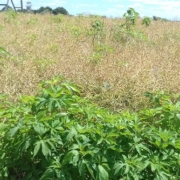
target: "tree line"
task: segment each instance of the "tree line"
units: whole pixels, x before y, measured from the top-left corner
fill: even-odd
[[[62,7],[58,7],[54,9],[50,8],[52,7],[46,6],[48,7],[40,7],[40,8],[36,10],[32,10],[35,14],[38,13],[42,14],[45,13],[50,13],[55,15],[60,14],[68,15],[69,14],[67,10],[66,9]]]
[[[38,9],[36,10],[30,10],[31,13],[37,14],[40,13],[38,14],[43,14],[48,13],[56,15],[58,14],[62,14],[67,15],[69,14],[67,10],[66,9],[62,7],[58,7],[54,9],[51,9],[53,8],[46,6],[48,7],[43,7],[43,6]],[[22,12],[26,13],[24,12],[29,12],[29,10],[25,9],[22,10],[18,9],[17,12]],[[13,10],[13,8],[9,6],[8,5],[7,10]],[[0,10],[1,12],[6,10],[6,8],[4,7]]]

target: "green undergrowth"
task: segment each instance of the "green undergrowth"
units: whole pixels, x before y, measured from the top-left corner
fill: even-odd
[[[180,176],[180,140],[179,136],[180,118],[180,103],[177,96],[172,98],[164,93],[158,94],[145,93],[151,101],[151,107],[137,112],[123,112],[119,114],[114,114],[105,109],[93,104],[86,98],[82,98],[77,87],[71,83],[58,78],[41,83],[41,88],[39,92],[36,96],[25,96],[20,98],[19,102],[13,103],[9,102],[4,95],[0,95],[0,140],[0,179],[4,180],[8,179],[13,180],[19,179],[28,180],[57,180],[86,180],[84,179],[93,180],[142,180],[161,180],[178,179]]]

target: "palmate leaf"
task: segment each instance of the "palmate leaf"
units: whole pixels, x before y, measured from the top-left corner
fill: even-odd
[[[82,158],[81,162],[80,160],[78,164],[78,169],[81,176],[85,179],[85,169],[86,165],[85,167],[85,162]]]
[[[44,134],[49,130],[41,123],[38,124],[34,125],[33,126],[33,127],[36,133],[42,136]]]
[[[47,159],[48,155],[51,155],[51,150],[49,148],[48,144],[43,141],[41,141],[42,151],[43,154]]]
[[[41,143],[39,140],[36,144],[35,142],[35,149],[34,147],[33,157],[35,157],[36,156],[40,149]]]
[[[48,168],[41,177],[40,180],[44,180],[51,179],[55,173],[53,169],[52,168]]]
[[[86,163],[85,161],[87,169],[93,179],[95,179],[94,173],[92,168],[87,161]]]
[[[77,156],[79,156],[79,152],[76,150],[72,150],[66,154],[63,160],[63,164],[72,164],[73,162],[73,158]]]
[[[115,171],[115,175],[117,175],[122,168],[123,168],[124,164],[119,162],[115,163],[113,168]]]
[[[11,129],[10,130],[8,134],[10,137],[13,137],[18,131],[22,125],[21,123],[17,123],[19,124]]]
[[[140,144],[136,144],[135,147],[137,151],[139,154],[140,156],[142,154],[142,150],[143,151],[149,152],[149,150],[146,146],[141,143]]]
[[[50,154],[51,156],[51,152],[49,147],[47,143],[46,143],[42,140],[41,140],[35,143],[35,145],[33,155],[34,158],[38,153],[41,147],[42,150],[42,154],[47,158]]]
[[[66,138],[66,139],[68,142],[71,141],[73,137],[77,135],[77,132],[75,128],[73,127],[72,127],[69,132]]]
[[[73,91],[71,92],[75,92],[79,94],[80,94],[79,89],[77,87],[70,83],[62,83],[63,86],[67,88],[70,92]]]
[[[99,165],[98,166],[98,172],[99,180],[108,180],[109,179],[109,175],[107,171],[105,170],[103,166]]]
[[[169,180],[169,179],[171,175],[164,172],[165,171],[161,171],[159,172],[158,172],[156,176],[157,178],[155,179],[160,180]]]

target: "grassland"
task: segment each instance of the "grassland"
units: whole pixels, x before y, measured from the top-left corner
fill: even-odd
[[[153,92],[163,90],[168,92],[179,93],[180,89],[180,23],[176,22],[171,22],[153,21],[150,27],[146,27],[142,26],[139,19],[137,29],[143,31],[147,38],[142,40],[138,39],[133,39],[125,41],[116,35],[117,25],[123,23],[123,19],[115,19],[95,17],[81,17],[59,16],[47,15],[17,14],[19,15],[0,13],[0,19],[1,23],[0,28],[0,46],[6,49],[12,56],[7,56],[0,52],[0,93],[8,94],[12,100],[16,100],[21,94],[36,94],[38,85],[43,80],[49,79],[59,74],[79,85],[84,95],[100,105],[111,109],[118,112],[124,109],[129,109],[136,110],[147,105],[147,101],[143,95],[145,91]],[[97,19],[104,23],[102,31],[103,35],[92,36],[91,23]]]

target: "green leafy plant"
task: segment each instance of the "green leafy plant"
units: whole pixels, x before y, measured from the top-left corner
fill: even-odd
[[[132,29],[136,24],[137,20],[139,16],[139,14],[136,10],[135,12],[135,9],[131,8],[129,8],[125,14],[123,16],[125,19],[125,21],[124,25],[127,31],[131,31]]]
[[[172,95],[172,97],[166,93],[162,91],[155,94],[147,92],[145,93],[146,97],[148,97],[151,103],[152,108],[151,108],[144,110],[142,110],[141,114],[143,119],[144,118],[147,120],[151,120],[156,126],[156,127],[169,129],[170,130],[174,130],[180,132],[180,103],[178,100],[180,95]],[[157,120],[158,118],[158,122]]]
[[[113,38],[114,40],[122,42],[124,44],[128,42],[129,42],[134,39],[141,40],[147,40],[147,38],[144,34],[144,33],[136,29],[136,25],[139,15],[139,13],[132,8],[129,8],[125,14],[122,16],[125,18],[125,22],[123,24],[119,25],[116,26],[114,31]],[[147,17],[142,20],[142,24],[149,25],[150,25],[150,18]]]
[[[151,18],[149,17],[144,17],[142,20],[142,25],[144,25],[149,26],[151,23]]]
[[[91,37],[92,35],[92,45],[94,48],[95,44],[103,43],[102,42],[104,33],[103,31],[104,25],[102,21],[100,20],[94,20],[91,24],[91,28],[89,32],[88,33]]]
[[[159,180],[178,179],[180,176],[180,146],[179,129],[175,129],[164,126],[157,126],[157,122],[161,122],[163,116],[170,112],[171,108],[161,111],[161,116],[154,117],[147,114],[146,109],[144,112],[136,113],[125,112],[120,114],[113,114],[105,109],[96,106],[80,96],[80,92],[76,86],[62,78],[55,78],[55,79],[41,83],[41,89],[36,96],[23,96],[18,103],[11,103],[6,100],[4,94],[0,96],[0,130],[0,178],[5,180],[8,179],[24,179],[29,180],[36,179],[45,180],[49,179],[76,180],[92,179],[101,180],[115,180],[119,179],[132,180],[130,179],[148,180],[155,179]],[[175,103],[176,109],[176,113],[179,113],[179,107]]]

